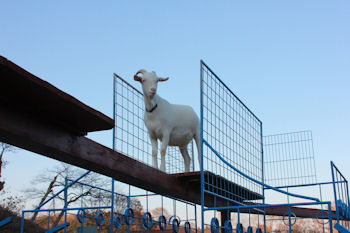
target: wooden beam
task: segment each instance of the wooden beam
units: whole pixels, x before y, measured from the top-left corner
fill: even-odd
[[[87,138],[82,136],[77,136],[52,125],[37,121],[34,117],[13,110],[0,105],[0,140],[13,145],[45,156],[80,167],[111,177],[115,179],[146,190],[164,195],[182,199],[196,203],[200,203],[200,190],[192,189],[183,185],[174,177],[126,156]]]
[[[0,101],[1,105],[20,110],[25,114],[29,114],[37,118],[41,121],[45,121],[53,125],[58,125],[59,127],[69,131],[74,134],[81,136],[85,135],[89,132],[111,129],[114,127],[114,120],[81,102],[72,96],[62,91],[51,84],[41,79],[5,58],[0,56]]]

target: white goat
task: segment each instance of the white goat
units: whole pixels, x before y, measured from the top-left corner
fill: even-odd
[[[175,105],[170,103],[156,94],[158,82],[166,81],[170,78],[158,78],[155,72],[148,72],[145,70],[139,70],[134,76],[134,80],[142,83],[142,90],[143,90],[145,106],[146,110],[144,116],[144,121],[148,131],[152,145],[153,167],[158,168],[157,156],[158,148],[158,139],[162,142],[161,149],[161,164],[160,169],[165,172],[165,157],[167,146],[178,146],[183,157],[184,158],[185,172],[189,172],[191,159],[188,153],[187,146],[192,139],[195,139],[197,147],[199,165],[201,160],[200,149],[200,127],[199,120],[195,112],[190,106],[182,105]],[[142,73],[142,77],[137,75]]]

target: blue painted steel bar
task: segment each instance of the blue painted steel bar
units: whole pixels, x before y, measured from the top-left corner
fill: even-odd
[[[216,154],[218,158],[228,166],[234,170],[241,175],[253,181],[254,182],[269,188],[275,191],[288,195],[300,198],[311,200],[318,202],[321,201],[317,198],[309,197],[301,195],[290,193],[276,188],[269,185],[263,183],[247,175],[236,168],[226,161],[205,139],[202,139],[203,142]]]
[[[349,229],[349,222],[347,217],[348,215],[349,207],[349,199],[348,182],[347,180],[337,167],[335,165],[332,160],[331,163],[331,167],[333,184],[334,196],[336,207],[337,220],[338,224],[348,229]],[[343,184],[339,184],[339,181],[343,181]]]
[[[318,218],[314,216],[315,217],[295,217],[293,218],[297,220],[310,219],[316,219]],[[266,218],[266,221],[277,221],[275,220],[283,221],[283,217],[279,218],[276,216],[275,217],[277,218]],[[325,217],[321,218],[320,217],[318,219],[326,219],[329,217]]]
[[[343,174],[341,172],[335,165],[332,160],[331,163],[331,164],[336,170],[344,180],[346,183],[347,181],[347,180]]]
[[[65,184],[64,195],[64,208],[67,208],[68,205],[67,204],[68,193],[67,186],[68,182],[66,178],[65,180]],[[67,211],[65,211],[64,214],[64,223],[67,223]],[[67,227],[68,226],[64,225],[64,233],[66,233]]]
[[[336,207],[336,212],[337,222],[339,222],[339,211],[337,205],[337,195],[335,183],[333,181],[333,188],[335,201]],[[330,162],[331,164],[332,180],[335,181],[335,176],[333,167],[334,169],[335,167],[335,166],[333,162],[333,161]]]
[[[322,205],[322,204],[326,205],[330,205],[332,203],[330,202],[325,201],[321,202],[311,202],[299,203],[281,204],[260,204],[252,205],[234,206],[217,207],[213,207],[205,208],[205,211],[219,210],[236,209],[245,209],[260,208],[279,207],[297,206],[310,205]]]
[[[260,125],[261,139],[261,151],[262,157],[261,155],[262,161],[261,160],[262,166],[262,182],[265,183],[264,176],[264,151],[263,147],[264,149],[263,142],[263,134],[262,121]],[[263,215],[264,223],[264,233],[266,233],[266,212],[265,210],[263,211],[264,217]],[[265,186],[262,186],[263,200],[263,204],[265,204]]]
[[[115,186],[114,178],[112,178],[112,185],[111,200],[111,212],[110,227],[110,232],[113,233],[113,229],[114,223],[113,225],[114,211],[114,184]]]
[[[347,198],[346,196],[347,201],[346,199],[347,203],[347,208],[348,206],[347,212],[350,212],[350,204],[349,195],[348,182],[346,182],[346,192]],[[347,227],[349,230],[349,224],[350,222],[349,221],[345,222],[347,223]]]
[[[334,228],[337,229],[339,233],[350,233],[350,230],[349,230],[340,224],[339,223],[339,222],[335,224]]]
[[[333,233],[333,228],[332,217],[329,218],[330,233]],[[328,212],[329,216],[332,216],[332,212],[331,203],[330,201],[328,204]]]
[[[327,182],[313,183],[307,184],[295,185],[279,186],[274,186],[272,187],[280,189],[285,188],[293,188],[306,187],[310,186],[323,185],[329,185],[335,183],[345,183],[345,181],[341,181],[335,182],[329,181],[331,182]],[[265,188],[267,190],[271,188]]]
[[[24,213],[26,212],[22,211],[21,220],[21,222],[20,233],[23,233],[24,227]]]
[[[81,182],[77,181],[79,182],[75,182],[76,184],[80,184],[85,186],[93,188],[106,192],[111,193],[111,190],[109,190],[99,187],[85,183]],[[121,193],[114,192],[114,194],[119,195],[124,197],[128,197],[128,196]],[[73,181],[75,180],[69,179],[67,180],[69,181]]]
[[[131,190],[131,186],[129,185],[128,193],[129,197],[127,199],[127,208],[130,208],[130,198]],[[130,233],[130,224],[127,224],[127,233]]]
[[[89,171],[88,171],[82,175],[74,181],[67,185],[68,186],[64,188],[60,191],[44,202],[36,208],[36,210],[39,209],[54,198],[58,196],[60,193],[64,192],[64,190],[68,188],[84,177],[91,172]]]
[[[200,64],[200,134],[201,140],[200,144],[201,162],[200,166],[201,175],[200,173],[201,179],[200,177],[201,183],[201,228],[203,232],[204,230],[204,205],[204,164],[203,159],[204,161],[203,150],[203,74],[202,67],[203,63],[205,66],[205,64],[201,59]]]
[[[112,182],[111,203],[111,212],[110,229],[110,233],[113,233],[113,229],[114,209],[114,187],[115,183],[114,178],[112,178]],[[113,149],[115,152],[115,125],[113,128],[113,134],[112,139]],[[114,75],[113,76],[113,102],[115,102],[115,82]],[[116,121],[115,112],[116,112],[115,107],[115,103],[113,105],[113,118],[114,122]]]
[[[45,232],[46,233],[54,233],[59,231],[63,229],[66,229],[70,224],[69,222],[65,222],[65,223],[51,229]]]
[[[236,232],[243,233],[245,232],[241,232],[239,226],[241,224],[240,221],[240,209],[238,209],[237,212],[237,226],[236,224],[237,227]]]
[[[12,222],[13,221],[13,217],[9,217],[5,219],[1,221],[0,222],[0,228]]]
[[[195,222],[195,227],[196,233],[197,233],[197,227],[198,229],[197,220],[197,209],[196,205],[194,205],[195,219],[194,218]]]
[[[289,204],[288,207],[288,212],[289,226],[289,233],[292,233],[292,229],[291,218],[291,209]]]
[[[57,211],[68,211],[84,209],[84,210],[87,209],[109,209],[112,207],[110,206],[101,206],[97,207],[78,207],[66,208],[50,209],[41,209],[27,210],[23,210],[22,212],[22,216],[23,214],[23,213],[40,212]]]

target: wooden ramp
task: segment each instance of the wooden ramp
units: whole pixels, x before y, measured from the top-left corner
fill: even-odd
[[[199,184],[199,173],[186,173],[170,175],[126,156],[85,137],[88,132],[111,129],[114,127],[114,120],[86,105],[76,99],[30,73],[3,57],[0,58],[0,141],[67,163],[114,178],[119,181],[156,193],[174,198],[177,198],[197,204],[201,204],[201,194]],[[300,212],[292,211],[299,216],[315,216],[318,210],[300,208]],[[281,208],[269,208],[268,214],[282,216],[286,211]],[[214,200],[206,195],[205,206],[213,206]],[[225,206],[228,201],[221,199],[216,199],[216,206]],[[257,199],[261,199],[260,195],[251,193]]]

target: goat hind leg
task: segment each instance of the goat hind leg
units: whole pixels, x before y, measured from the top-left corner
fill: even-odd
[[[185,170],[185,172],[189,172],[190,170],[190,165],[191,159],[188,153],[187,146],[186,144],[186,146],[182,146],[180,147],[179,145],[179,148],[184,160]]]
[[[160,154],[161,152],[161,161],[160,170],[164,171],[164,172],[166,171],[165,166],[165,157],[167,148],[169,141],[169,136],[166,136],[162,138],[162,142],[161,149]]]

